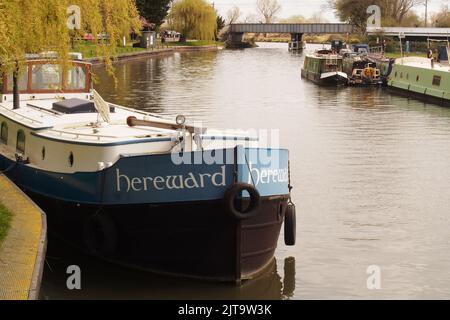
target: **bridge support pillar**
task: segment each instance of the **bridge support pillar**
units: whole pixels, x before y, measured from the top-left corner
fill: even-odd
[[[246,47],[246,43],[243,41],[244,35],[244,33],[238,32],[230,32],[227,43],[227,48],[244,48]]]
[[[302,33],[292,33],[291,36],[291,40],[289,44],[289,51],[300,51],[304,49],[305,47],[305,43],[302,39],[303,35]]]

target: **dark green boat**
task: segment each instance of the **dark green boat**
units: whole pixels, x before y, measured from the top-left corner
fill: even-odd
[[[348,75],[343,70],[343,58],[334,51],[328,50],[320,50],[313,54],[306,55],[303,67],[301,73],[302,77],[322,85],[345,85],[348,81]]]

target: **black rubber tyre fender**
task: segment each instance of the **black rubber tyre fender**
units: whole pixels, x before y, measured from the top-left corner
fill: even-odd
[[[289,204],[286,210],[285,215],[284,228],[284,232],[285,244],[288,246],[295,246],[296,242],[296,209],[294,204]]]
[[[237,183],[230,188],[225,194],[224,201],[226,209],[231,215],[239,220],[243,220],[252,218],[258,215],[261,202],[261,198],[259,193],[257,189],[252,185],[244,183]],[[250,196],[250,202],[248,206],[245,210],[241,210],[240,208],[236,208],[235,200],[239,197],[241,197],[241,193],[246,190]]]
[[[91,254],[105,257],[113,255],[116,251],[118,244],[118,233],[116,225],[112,219],[107,215],[103,213],[98,213],[100,214],[95,214],[87,218],[84,228],[84,238],[85,244]]]

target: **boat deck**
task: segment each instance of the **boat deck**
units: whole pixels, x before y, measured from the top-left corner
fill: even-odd
[[[418,68],[434,70],[441,71],[450,72],[450,66],[447,64],[434,62],[432,65],[431,59],[418,57],[408,57],[406,58],[400,58],[396,60],[396,64],[414,67]]]
[[[53,98],[51,99],[33,100],[21,101],[21,105],[19,109],[14,110],[12,102],[5,102],[0,104],[0,113],[15,122],[23,124],[33,130],[35,135],[66,141],[93,142],[100,144],[109,143],[118,143],[133,140],[146,139],[174,139],[180,133],[176,130],[143,126],[137,126],[131,127],[127,125],[127,118],[132,117],[155,122],[174,125],[175,121],[170,121],[151,114],[135,110],[112,104],[108,104],[115,109],[110,114],[111,121],[107,123],[100,121],[102,117],[97,113],[73,113],[67,114],[56,111],[52,109],[53,103],[60,101],[60,99]],[[222,137],[219,139],[232,140],[239,138],[243,138],[248,139],[248,132],[237,131],[230,131],[224,132],[208,130],[208,133],[204,132],[203,136],[208,137]]]

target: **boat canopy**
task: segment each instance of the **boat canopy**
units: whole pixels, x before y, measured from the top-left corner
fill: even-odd
[[[355,53],[366,53],[366,54],[370,53],[370,48],[368,44],[356,44],[352,46]]]
[[[83,61],[70,61],[65,69],[57,60],[41,59],[36,60],[28,60],[25,65],[21,68],[18,81],[19,83],[19,93],[24,94],[79,93],[89,93],[92,85],[91,78],[91,64]],[[13,80],[12,73],[6,74],[2,76],[1,86],[2,94],[13,94]]]

